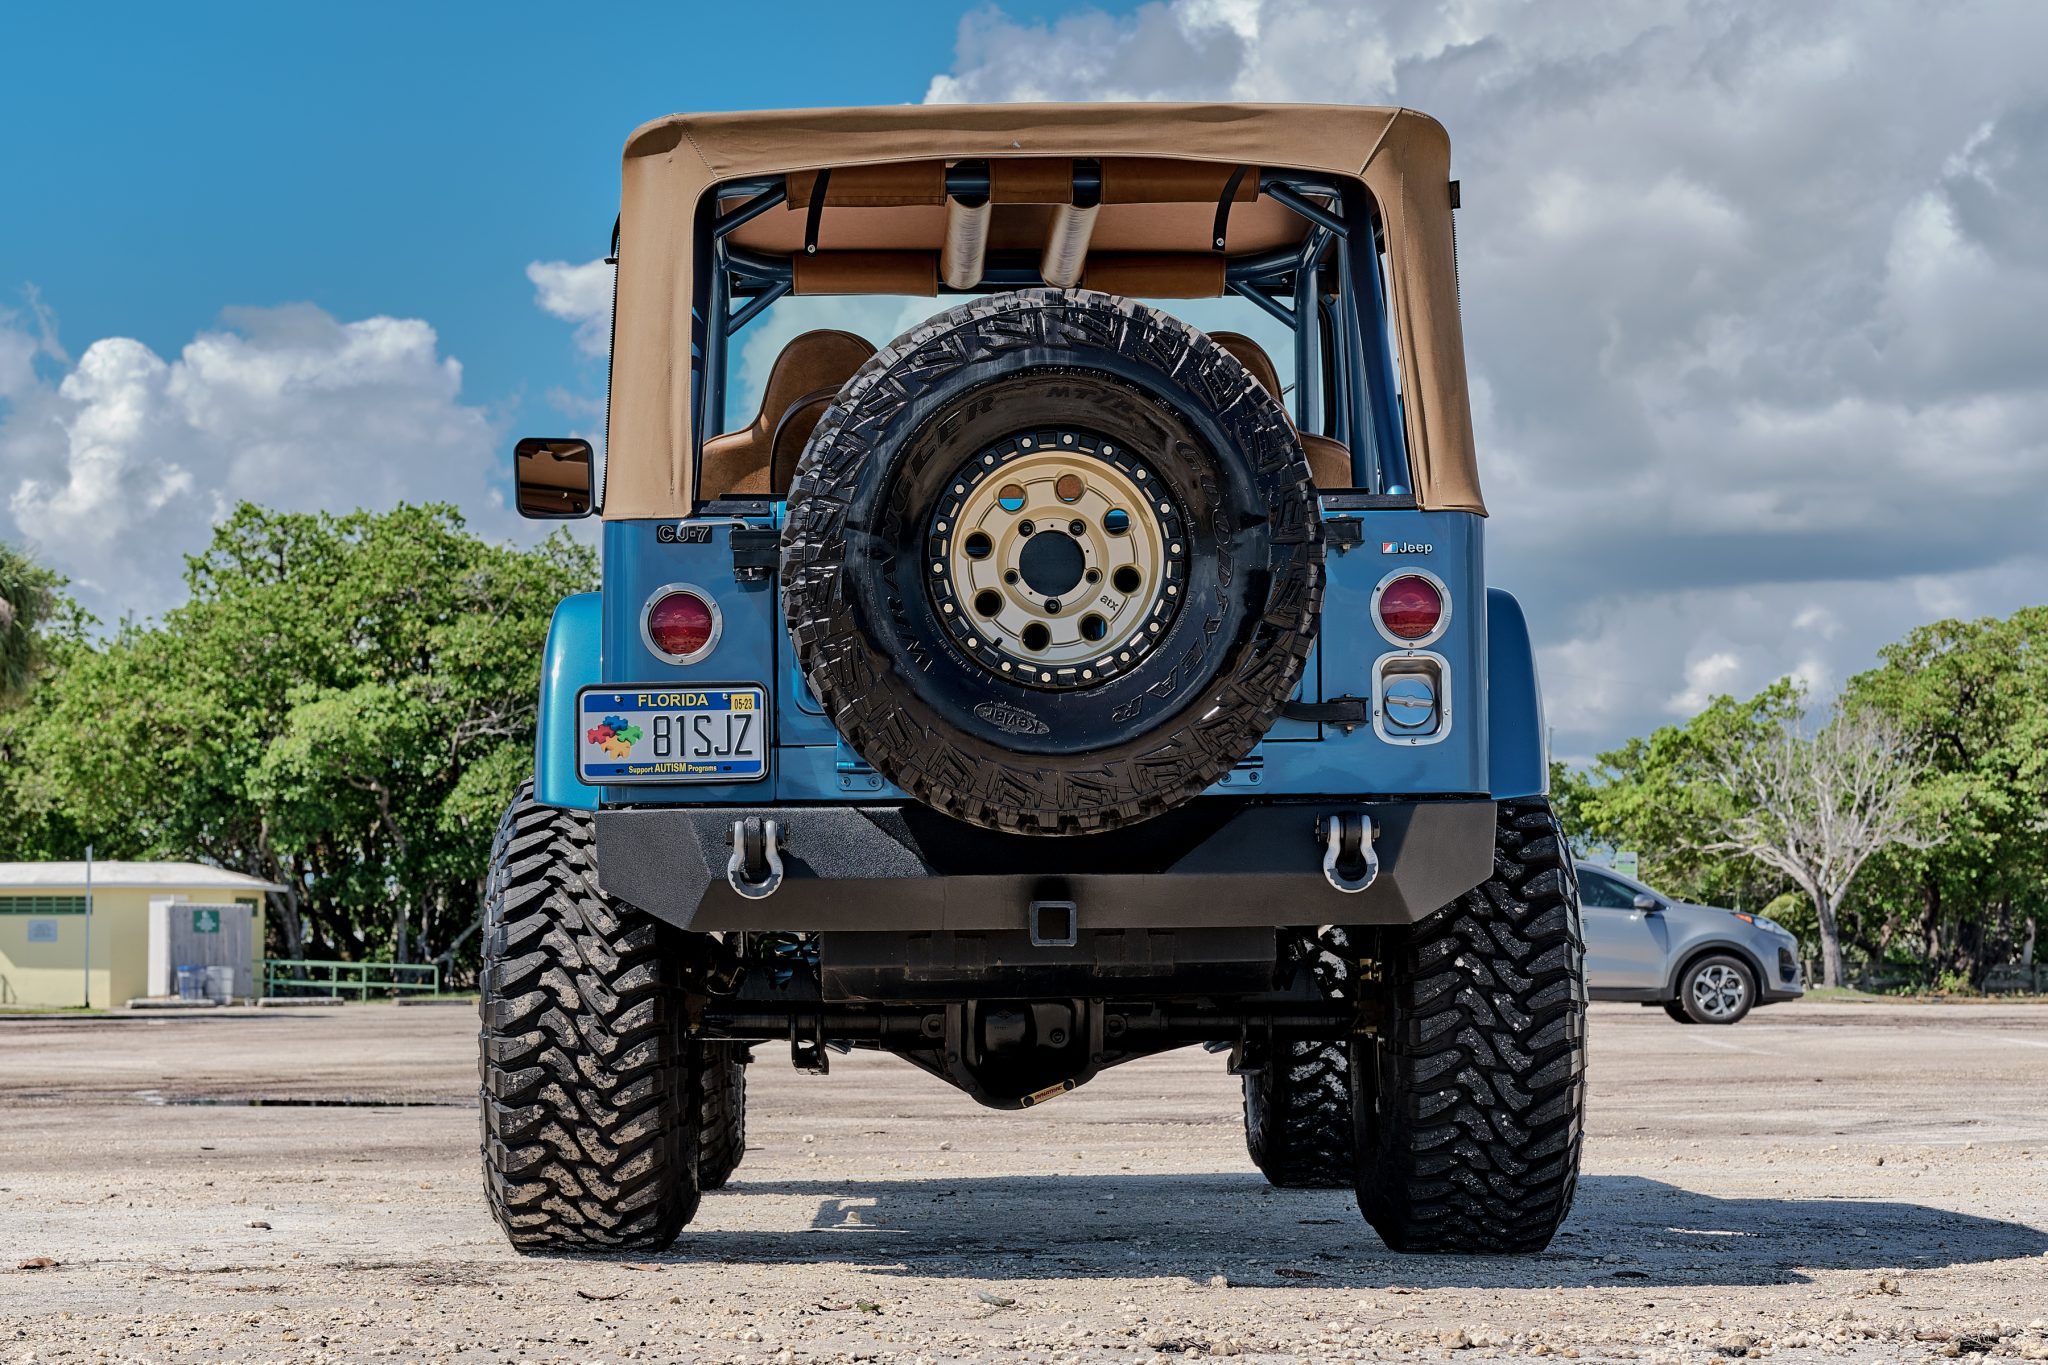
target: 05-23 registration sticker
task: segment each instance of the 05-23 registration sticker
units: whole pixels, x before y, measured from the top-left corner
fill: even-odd
[[[584,781],[595,784],[751,781],[766,777],[768,712],[765,689],[755,684],[678,687],[611,687],[587,689],[578,694],[578,772]]]

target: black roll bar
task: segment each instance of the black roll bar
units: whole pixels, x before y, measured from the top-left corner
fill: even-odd
[[[1302,431],[1322,431],[1321,391],[1326,365],[1339,385],[1328,425],[1353,450],[1353,483],[1364,490],[1409,489],[1405,453],[1388,404],[1374,406],[1370,386],[1393,383],[1392,357],[1385,326],[1386,297],[1375,248],[1379,227],[1364,192],[1322,178],[1268,170],[1259,175],[1258,188],[1311,225],[1300,245],[1225,260],[1225,287],[1292,330],[1296,339],[1295,391],[1297,415]],[[723,420],[729,338],[793,289],[792,260],[751,251],[726,240],[734,230],[787,201],[786,175],[729,181],[717,188],[714,201],[742,201],[712,219],[707,306],[700,318],[699,433]],[[991,253],[980,281],[969,291],[940,286],[942,294],[987,293],[1043,284],[1036,252]],[[947,197],[971,203],[992,193],[989,162],[975,159],[946,168],[943,188]],[[1103,185],[1099,160],[1074,158],[1073,201],[1083,203],[1098,199]],[[1334,242],[1341,295],[1355,303],[1325,312],[1318,279],[1323,258]],[[1330,357],[1323,354],[1325,317],[1332,316]]]

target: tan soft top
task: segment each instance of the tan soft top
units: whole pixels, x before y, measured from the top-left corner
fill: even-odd
[[[1151,158],[1363,178],[1385,220],[1411,471],[1419,501],[1427,508],[1484,512],[1477,479],[1456,291],[1447,136],[1437,122],[1412,110],[1342,105],[1135,104],[938,105],[669,116],[636,129],[625,147],[605,515],[613,520],[686,515],[694,481],[691,411],[692,313],[699,209],[711,187],[730,180],[899,163],[1038,158]],[[826,202],[840,203],[837,183]]]

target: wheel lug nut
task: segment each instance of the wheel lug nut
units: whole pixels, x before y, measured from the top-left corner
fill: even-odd
[[[1045,604],[1045,608],[1048,613],[1057,614],[1061,609],[1061,604],[1059,598],[1049,598]]]
[[[1033,522],[1026,520],[1019,524],[1018,529],[1018,533],[1022,536],[1029,536],[1034,534],[1036,528]]]
[[[1078,538],[1086,533],[1086,524],[1077,518],[1069,523],[1069,530],[1070,534]]]
[[[1016,584],[1019,580],[1019,572],[1013,569],[1007,570],[1004,574],[1004,581],[1008,584]]]

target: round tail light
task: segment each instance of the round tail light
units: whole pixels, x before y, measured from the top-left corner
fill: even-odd
[[[1374,605],[1382,631],[1397,642],[1412,644],[1433,638],[1443,627],[1447,609],[1446,595],[1441,585],[1431,577],[1408,572],[1395,575],[1383,583],[1376,595]]]
[[[697,663],[715,648],[722,629],[722,617],[714,601],[700,589],[690,585],[670,585],[657,591],[650,599],[643,617],[643,637],[650,650],[667,663],[681,665]]]

